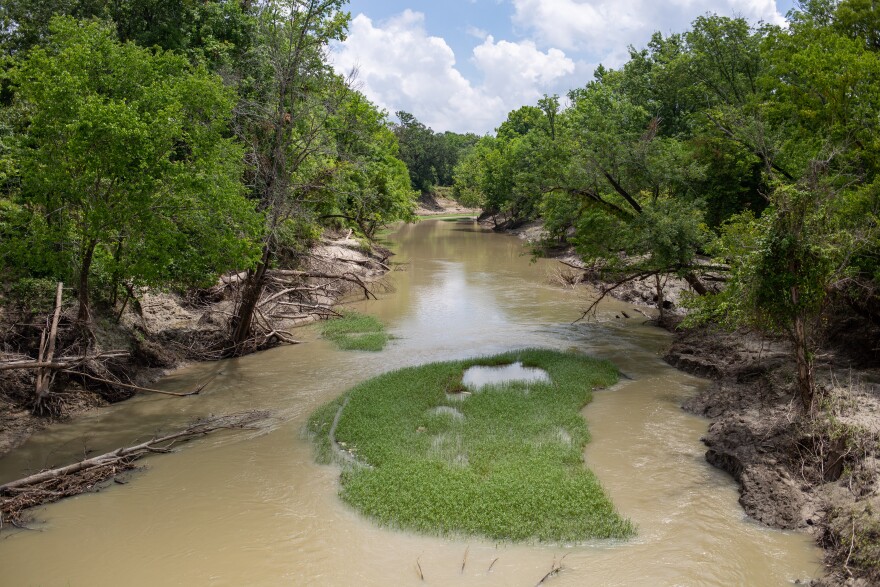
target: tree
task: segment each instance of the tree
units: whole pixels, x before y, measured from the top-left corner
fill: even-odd
[[[511,112],[497,130],[497,137],[484,137],[463,155],[454,172],[454,196],[462,203],[473,206],[481,206],[487,214],[506,216],[505,226],[526,221],[537,215],[545,186],[555,184],[553,178],[561,165],[555,134],[555,122],[559,106],[557,97],[546,97],[541,102],[541,107],[525,106]]]
[[[409,172],[413,188],[423,193],[428,193],[437,182],[436,170],[434,164],[434,156],[435,144],[433,131],[420,122],[410,113],[403,111],[399,111],[394,114],[400,122],[392,125],[392,129],[397,138],[400,148],[400,158],[406,165]]]
[[[332,71],[325,54],[329,42],[344,40],[349,15],[340,11],[345,0],[277,0],[259,5],[256,47],[242,64],[240,88],[242,98],[237,108],[236,133],[247,146],[246,160],[248,164],[246,177],[251,197],[267,218],[259,263],[247,271],[240,299],[231,324],[231,354],[241,354],[251,336],[254,315],[266,282],[266,273],[277,256],[279,230],[294,219],[307,220],[314,208],[309,198],[320,195],[333,176],[334,166],[328,124],[333,113],[345,99],[349,88]]]
[[[724,226],[716,248],[720,257],[731,265],[731,279],[726,290],[702,303],[698,319],[715,319],[732,326],[747,325],[766,332],[783,334],[790,342],[797,370],[797,390],[804,410],[811,413],[817,408],[817,393],[813,380],[813,358],[829,308],[840,299],[861,310],[876,306],[878,206],[878,177],[877,138],[880,107],[880,60],[864,27],[836,22],[839,11],[852,9],[859,2],[809,2],[805,13],[795,13],[791,30],[768,30],[763,47],[764,69],[758,81],[760,90],[746,108],[759,116],[730,116],[731,120],[762,122],[741,124],[728,136],[743,144],[742,137],[761,138],[760,155],[771,190],[768,207],[760,217],[743,213]],[[871,27],[869,18],[861,23]]]
[[[99,18],[114,22],[118,39],[124,42],[131,41],[145,47],[158,47],[183,53],[193,61],[203,61],[216,67],[228,62],[249,48],[251,39],[251,26],[248,3],[234,0],[6,0],[0,6],[0,52],[23,54],[32,47],[43,43],[48,36],[51,18],[57,15],[70,16],[77,19]]]
[[[473,134],[463,135],[451,132],[437,133],[417,120],[414,115],[404,111],[399,111],[394,114],[400,122],[390,125],[398,141],[400,151],[399,157],[405,163],[410,175],[413,188],[423,193],[429,193],[434,186],[452,186],[454,181],[454,169],[461,157],[471,149],[480,138]]]
[[[406,165],[397,157],[398,149],[397,139],[388,126],[385,115],[381,112],[360,93],[350,90],[339,111],[331,120],[331,130],[335,136],[337,168],[333,181],[326,187],[327,196],[317,205],[322,211],[321,219],[337,219],[354,228],[371,241],[378,230],[391,222],[414,219],[415,199]]]
[[[13,115],[17,123],[14,153],[20,173],[20,229],[5,249],[20,252],[17,263],[24,268],[76,282],[80,320],[89,321],[91,279],[97,275],[112,298],[120,281],[155,285],[208,283],[230,262],[247,265],[252,258],[258,216],[242,196],[240,182],[242,150],[225,132],[235,97],[217,78],[174,54],[143,49],[131,43],[119,43],[112,28],[102,22],[79,22],[66,16],[52,19],[45,45],[33,48],[9,73],[14,93]]]

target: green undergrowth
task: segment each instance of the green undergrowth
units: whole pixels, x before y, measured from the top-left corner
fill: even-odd
[[[391,336],[385,332],[384,325],[376,317],[351,311],[343,311],[342,317],[321,323],[321,333],[323,337],[329,339],[342,350],[356,350],[377,352],[383,350]]]
[[[343,466],[340,494],[343,500],[379,523],[391,527],[443,535],[475,535],[499,540],[568,543],[591,539],[625,538],[635,534],[633,524],[619,515],[592,472],[585,467],[581,453],[590,436],[579,410],[591,400],[591,388],[614,384],[618,372],[610,363],[575,354],[533,349],[483,358],[431,364],[387,373],[357,386],[346,394],[316,411],[308,421],[321,463],[337,460],[329,434],[338,410],[345,404],[334,437],[360,464]],[[471,394],[463,393],[462,374],[474,365],[502,365],[518,362],[547,371],[552,382],[490,386]]]

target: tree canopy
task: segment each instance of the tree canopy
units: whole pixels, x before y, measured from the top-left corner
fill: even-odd
[[[659,276],[683,276],[702,298],[695,301],[691,320],[719,321],[732,326],[746,325],[784,334],[791,340],[799,365],[798,384],[806,409],[814,404],[810,359],[828,309],[841,302],[873,316],[880,310],[877,236],[880,87],[877,11],[863,0],[816,0],[792,12],[790,28],[750,24],[742,19],[708,15],[697,18],[688,32],[666,36],[656,33],[645,49],[630,48],[630,59],[619,69],[598,68],[593,82],[571,91],[564,109],[552,96],[512,112],[493,137],[483,138],[455,169],[455,194],[464,202],[478,205],[508,223],[542,217],[549,240],[571,244],[596,274],[611,280],[657,276],[658,299],[662,299]],[[713,292],[699,277],[708,268],[723,272],[726,286]]]
[[[88,318],[90,281],[96,275],[111,294],[122,281],[138,284],[206,284],[231,262],[247,264],[254,250],[250,240],[257,232],[257,214],[244,198],[241,185],[242,149],[226,132],[235,97],[217,77],[174,54],[118,42],[113,29],[100,22],[79,22],[67,16],[52,19],[46,42],[28,52],[8,73],[15,96],[10,114],[16,132],[12,150],[20,176],[9,222],[14,228],[4,241],[4,248],[16,267],[79,284],[80,318]]]
[[[244,295],[229,329],[235,348],[252,333],[251,317],[268,269],[281,264],[294,268],[309,244],[326,228],[351,228],[367,239],[386,223],[411,218],[415,199],[393,128],[385,115],[330,68],[329,45],[345,38],[349,18],[342,0],[197,1],[11,0],[0,7],[0,45],[3,73],[0,83],[0,249],[7,279],[51,278],[73,284],[80,301],[80,319],[88,322],[94,303],[114,304],[118,291],[145,285],[182,289],[213,284],[222,271],[247,272]]]

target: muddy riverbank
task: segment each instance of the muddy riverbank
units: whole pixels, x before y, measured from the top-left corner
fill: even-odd
[[[661,359],[671,340],[668,333],[644,323],[644,317],[616,318],[631,305],[607,299],[593,321],[571,324],[585,292],[551,285],[552,260],[532,261],[519,240],[485,231],[471,222],[435,220],[398,228],[390,237],[401,270],[389,273],[393,289],[351,307],[380,318],[394,338],[382,353],[341,353],[309,329],[298,332],[307,344],[287,346],[220,363],[193,364],[154,385],[177,392],[213,376],[213,383],[198,397],[183,399],[143,395],[44,431],[0,461],[0,481],[79,456],[87,449],[99,453],[205,415],[247,409],[269,410],[278,416],[269,429],[227,433],[189,445],[174,454],[147,458],[148,471],[128,483],[54,504],[33,512],[45,532],[20,532],[0,542],[0,563],[10,584],[111,585],[124,575],[132,585],[242,584],[421,585],[418,569],[431,584],[533,586],[566,554],[554,585],[651,585],[698,584],[780,585],[821,575],[818,551],[803,534],[768,529],[745,518],[731,477],[705,463],[701,441],[707,420],[683,412],[679,406],[708,383],[666,365]],[[576,351],[612,361],[627,376],[618,386],[594,393],[594,401],[583,412],[592,436],[584,457],[621,513],[638,527],[634,540],[560,545],[495,543],[465,538],[432,538],[380,527],[351,511],[337,496],[340,469],[315,464],[311,443],[301,432],[311,412],[367,378],[398,368],[504,352],[527,346]]]
[[[21,444],[32,434],[54,423],[69,420],[133,397],[138,391],[129,386],[147,387],[188,363],[223,358],[225,354],[219,348],[227,334],[240,292],[240,275],[229,274],[221,277],[214,288],[182,294],[143,288],[124,304],[98,309],[93,320],[89,355],[112,352],[119,355],[98,365],[107,382],[62,372],[56,376],[52,391],[55,398],[51,412],[35,416],[33,406],[34,371],[29,370],[0,370],[0,457]],[[273,270],[258,314],[265,331],[279,333],[254,345],[252,350],[262,350],[280,344],[295,343],[292,333],[296,328],[334,315],[333,305],[348,297],[369,296],[383,288],[379,280],[389,271],[389,250],[354,239],[349,232],[324,237],[304,255],[297,271]],[[0,362],[25,359],[34,352],[33,345],[38,342],[43,315],[9,304],[0,316]],[[75,301],[64,303],[61,319],[62,340],[67,326],[67,339],[76,339]]]
[[[816,362],[815,375],[823,397],[819,414],[809,419],[801,413],[794,387],[794,367],[787,344],[745,332],[728,333],[712,329],[680,330],[665,358],[669,363],[689,373],[712,379],[713,383],[685,402],[684,410],[712,419],[704,438],[707,462],[731,474],[740,485],[740,503],[748,515],[769,527],[807,531],[824,548],[827,576],[815,584],[864,586],[880,584],[880,396],[877,368],[856,364],[848,354],[827,349]]]

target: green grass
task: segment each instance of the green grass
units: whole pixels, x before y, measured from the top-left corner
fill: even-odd
[[[375,317],[351,311],[344,311],[341,318],[329,320],[321,323],[321,333],[323,337],[329,339],[342,350],[357,350],[377,352],[383,349],[391,337],[385,332],[383,324]]]
[[[579,410],[591,400],[593,386],[608,386],[617,380],[617,370],[609,363],[574,354],[532,349],[472,360],[431,364],[392,372],[367,381],[315,412],[309,422],[320,462],[330,462],[335,457],[328,434],[340,405],[349,398],[336,430],[336,439],[365,466],[344,466],[340,492],[342,499],[382,525],[440,535],[473,535],[509,541],[576,542],[598,538],[625,538],[634,534],[633,524],[618,514],[593,473],[584,466],[581,453],[590,436]],[[548,371],[552,382],[495,386],[461,398],[461,376],[470,366],[508,364],[516,361]],[[436,411],[437,407],[457,408],[464,418]]]

